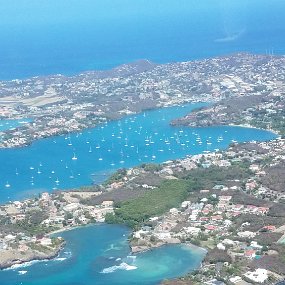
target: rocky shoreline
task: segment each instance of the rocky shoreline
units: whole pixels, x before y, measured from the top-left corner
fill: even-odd
[[[49,250],[45,252],[36,250],[29,250],[25,252],[21,252],[18,250],[11,250],[3,251],[1,252],[0,261],[0,270],[4,270],[6,269],[13,268],[14,266],[23,264],[29,262],[36,261],[51,260],[57,257],[61,250],[64,248],[65,244],[64,240],[62,238],[62,242],[58,245],[53,248],[49,248]]]

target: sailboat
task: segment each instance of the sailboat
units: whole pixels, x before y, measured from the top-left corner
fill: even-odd
[[[77,160],[77,158],[75,154],[75,152],[72,158],[72,160]]]
[[[7,180],[7,183],[5,185],[6,188],[9,188],[11,186]]]

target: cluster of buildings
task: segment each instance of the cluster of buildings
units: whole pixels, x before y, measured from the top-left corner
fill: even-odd
[[[59,75],[44,77],[36,77],[24,80],[0,81],[0,118],[30,118],[34,121],[18,129],[5,132],[1,141],[0,147],[13,147],[27,144],[36,139],[76,131],[96,125],[110,119],[115,119],[124,115],[139,112],[145,109],[180,104],[187,102],[218,102],[222,99],[231,97],[258,96],[271,92],[276,98],[281,94],[284,87],[280,80],[285,70],[281,68],[284,63],[284,57],[274,57],[259,55],[237,54],[232,56],[196,61],[156,65],[146,61],[141,61],[135,64],[125,65],[106,72],[88,72],[70,77]],[[270,103],[261,105],[272,113],[276,108],[271,107]],[[222,116],[223,112],[216,107],[217,114]],[[242,115],[247,119],[246,113]],[[256,113],[252,109],[252,114]]]
[[[93,222],[104,222],[106,213],[113,213],[113,201],[104,201],[100,204],[96,206],[90,206],[80,203],[83,199],[98,194],[93,192],[70,192],[59,194],[50,194],[45,192],[38,198],[25,200],[21,202],[17,201],[1,206],[0,207],[0,225],[1,229],[0,242],[0,268],[11,266],[16,263],[20,263],[34,259],[42,259],[51,257],[56,255],[64,241],[59,237],[51,237],[50,235],[55,232],[86,224]]]
[[[42,247],[52,247],[59,244],[50,237],[51,232],[70,228],[94,222],[104,222],[106,214],[114,214],[114,203],[112,198],[92,204],[85,202],[104,193],[110,193],[126,189],[144,189],[144,191],[151,191],[156,188],[156,184],[165,179],[176,179],[179,175],[197,169],[206,169],[212,166],[226,169],[238,163],[247,165],[249,173],[245,180],[235,179],[230,181],[222,181],[210,188],[197,191],[189,195],[189,199],[184,201],[179,208],[173,208],[161,216],[153,217],[138,230],[134,232],[131,244],[133,252],[137,252],[168,243],[196,243],[211,250],[217,250],[227,256],[228,260],[222,264],[227,268],[231,268],[232,264],[241,262],[246,265],[252,261],[269,254],[277,254],[269,251],[267,247],[259,243],[258,237],[261,232],[274,233],[280,230],[281,226],[273,223],[267,223],[257,229],[249,223],[238,223],[239,217],[247,215],[259,217],[267,217],[271,205],[279,202],[283,194],[261,197],[261,189],[269,189],[268,185],[264,187],[262,178],[267,174],[268,167],[274,167],[284,160],[285,140],[280,138],[269,142],[252,142],[240,145],[233,144],[230,148],[222,152],[206,153],[190,156],[180,160],[168,161],[155,168],[141,167],[126,170],[119,179],[101,187],[101,191],[82,191],[60,192],[52,194],[44,193],[38,198],[12,202],[0,207],[0,216],[2,231],[0,239],[0,248],[2,259],[9,253],[16,251],[20,251],[22,257],[24,251],[29,257],[32,249],[33,254]],[[273,276],[278,280],[282,277],[277,274],[263,268],[255,271],[247,267],[242,266],[239,275],[228,274],[227,279],[234,284],[243,284],[249,280],[267,280]],[[206,263],[198,274],[205,284],[216,284],[211,282],[217,275],[211,273],[217,264]],[[256,205],[245,202],[236,203],[234,198],[237,194],[242,195],[249,194],[253,197],[264,200],[264,205]],[[156,178],[152,184],[152,176]],[[146,179],[136,179],[144,176]]]
[[[179,208],[174,208],[162,216],[153,217],[134,233],[131,244],[133,252],[139,252],[168,243],[178,243],[185,242],[196,243],[211,250],[216,249],[225,253],[231,262],[224,262],[229,269],[235,263],[239,264],[241,270],[239,275],[227,274],[229,284],[249,284],[253,283],[274,284],[275,280],[281,280],[283,276],[264,268],[253,269],[247,266],[253,261],[272,254],[278,254],[259,242],[261,233],[277,233],[281,235],[280,242],[284,241],[285,234],[284,227],[275,221],[265,223],[257,229],[255,225],[247,222],[239,223],[239,216],[261,217],[265,222],[272,205],[279,204],[285,194],[272,189],[274,185],[264,185],[264,179],[270,169],[283,162],[285,158],[285,140],[279,137],[278,139],[266,142],[251,142],[239,145],[235,144],[223,152],[206,153],[190,156],[184,159],[162,163],[161,168],[156,171],[156,175],[164,179],[177,179],[177,174],[201,168],[205,169],[212,166],[226,168],[237,164],[246,165],[249,175],[243,180],[236,179],[215,185],[209,189],[204,189],[194,194],[192,202],[190,194],[189,200],[183,202]],[[115,191],[123,187],[129,188],[139,175],[146,175],[146,171],[141,168],[135,168],[127,171],[125,177],[109,185],[110,189]],[[219,284],[210,281],[215,279],[215,274],[209,274],[217,264],[209,264],[205,263],[200,271],[202,275],[198,278],[203,278],[203,284]],[[259,202],[256,206],[247,201],[236,203],[233,197],[238,196],[253,197]],[[145,181],[144,188],[149,189],[155,188],[150,181]],[[131,187],[143,187],[139,184],[135,184]]]

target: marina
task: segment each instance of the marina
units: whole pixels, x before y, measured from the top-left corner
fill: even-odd
[[[152,110],[140,114],[128,116],[117,121],[111,121],[94,128],[80,132],[36,141],[28,147],[11,149],[1,149],[0,158],[2,162],[0,166],[0,199],[2,203],[11,200],[21,199],[32,196],[44,191],[50,192],[61,189],[70,189],[103,182],[108,176],[120,168],[127,168],[146,163],[158,163],[173,159],[177,159],[187,156],[226,148],[231,143],[255,140],[262,141],[273,139],[276,135],[268,131],[238,127],[226,126],[201,128],[177,128],[170,125],[171,120],[185,115],[195,108],[203,106],[203,103],[197,103]]]

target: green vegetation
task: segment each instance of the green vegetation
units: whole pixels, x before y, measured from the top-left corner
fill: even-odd
[[[265,129],[270,127],[272,129],[278,131],[281,136],[285,136],[285,110],[281,109],[280,110],[276,110],[276,113],[273,113],[269,114],[264,111],[259,110],[254,113],[254,120],[252,121],[252,125],[260,128],[264,128]]]
[[[187,198],[190,186],[189,182],[182,180],[165,180],[158,188],[153,190],[146,193],[142,196],[128,201],[116,204],[117,208],[115,210],[115,214],[108,214],[106,217],[106,222],[111,223],[123,223],[133,228],[135,228],[145,221],[154,216],[163,214],[171,208],[178,207],[181,202]]]
[[[150,163],[146,164],[142,164],[141,167],[141,168],[148,172],[152,172],[151,173],[160,171],[160,169],[161,171],[163,167],[159,164]]]
[[[232,166],[224,168],[213,166],[205,169],[199,168],[190,171],[186,174],[179,178],[187,179],[191,184],[191,191],[195,191],[203,189],[210,189],[214,186],[218,184],[222,184],[224,185],[227,181],[232,180],[243,180],[249,177],[251,173],[247,166],[242,164],[238,165]]]
[[[31,211],[26,213],[26,217],[24,220],[18,221],[12,227],[19,231],[22,231],[32,236],[44,234],[49,232],[53,229],[50,227],[45,227],[47,226],[41,224],[41,222],[47,218],[48,218],[48,214],[47,213],[43,211],[38,210],[36,211]]]
[[[115,214],[108,214],[106,217],[106,222],[111,223],[122,223],[134,228],[135,228],[145,222],[151,217],[163,214],[171,208],[179,206],[180,203],[187,198],[189,192],[197,191],[203,189],[210,189],[217,184],[223,184],[227,181],[236,179],[243,180],[249,176],[251,172],[248,168],[248,165],[241,164],[225,168],[215,167],[215,166],[205,169],[201,168],[195,169],[183,174],[177,172],[178,180],[164,180],[155,190],[148,191],[139,197],[125,201],[117,203],[116,204]],[[120,170],[113,175],[108,181],[119,181],[125,174],[125,170]],[[160,166],[151,164],[147,164],[142,167],[149,171],[155,171],[159,170]],[[214,204],[218,202],[214,200],[209,202]]]
[[[102,184],[106,186],[107,185],[111,184],[115,182],[120,181],[122,180],[125,175],[126,177],[127,171],[125,168],[123,168],[116,171],[116,172],[109,177],[109,179],[108,179]]]

